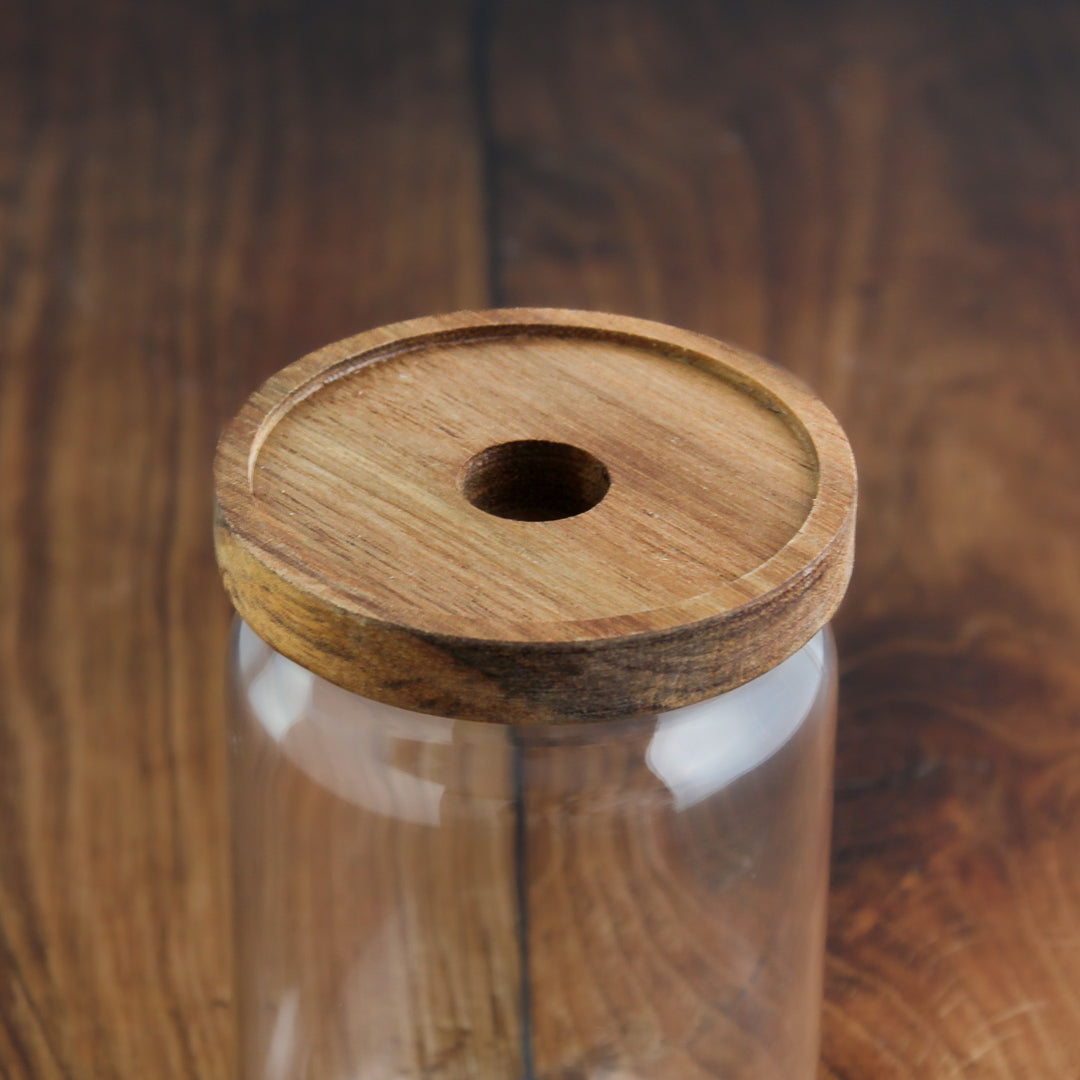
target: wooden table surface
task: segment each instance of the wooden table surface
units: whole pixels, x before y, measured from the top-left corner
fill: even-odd
[[[313,347],[382,322],[438,311],[498,304],[569,305],[658,318],[729,339],[786,364],[816,388],[849,430],[862,475],[856,575],[837,625],[843,667],[822,1076],[834,1078],[1080,1078],[1080,7],[1052,0],[761,2],[387,0],[382,3],[6,3],[0,5],[0,1075],[15,1078],[228,1078],[233,1052],[222,692],[229,613],[210,551],[210,462],[217,430],[261,378]]]

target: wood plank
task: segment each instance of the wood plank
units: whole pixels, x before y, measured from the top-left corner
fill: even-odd
[[[843,2],[828,5],[602,2],[532,5],[513,0],[494,12],[491,111],[500,293],[508,303],[589,306],[668,320],[735,341],[787,365],[816,387],[849,431],[862,472],[854,587],[837,623],[844,669],[823,1071],[831,1077],[1070,1076],[1080,1073],[1080,878],[1073,859],[1080,837],[1075,807],[1080,746],[1080,563],[1076,558],[1080,394],[1078,288],[1080,21],[1070,5]]]
[[[211,553],[211,455],[218,428],[262,378],[313,346],[394,318],[485,303],[486,269],[465,4],[411,2],[364,5],[140,5],[116,1],[92,5],[8,4],[0,37],[0,847],[0,1072],[9,1077],[225,1077],[232,1074],[232,1016],[225,824],[222,684],[228,612]]]

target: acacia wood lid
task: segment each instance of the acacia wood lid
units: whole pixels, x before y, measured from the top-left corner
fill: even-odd
[[[378,328],[314,352],[274,375],[249,399],[221,436],[216,461],[216,549],[225,584],[239,614],[274,648],[319,675],[371,699],[446,716],[516,723],[550,723],[623,717],[676,708],[715,695],[763,673],[805,644],[836,610],[851,572],[856,494],[855,468],[846,438],[831,413],[798,380],[762,360],[707,337],[647,321],[591,312],[517,309],[447,314]]]

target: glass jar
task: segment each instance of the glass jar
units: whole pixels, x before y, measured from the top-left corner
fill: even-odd
[[[827,890],[837,663],[828,624],[850,575],[856,476],[842,431],[817,399],[783,372],[710,339],[652,323],[592,313],[521,310],[450,315],[382,328],[319,351],[270,378],[224,432],[216,461],[216,543],[224,580],[239,615],[233,645],[230,769],[241,1074],[244,1080],[807,1080],[816,1074]]]
[[[707,1077],[790,1080],[815,1076],[825,927],[836,676],[831,634],[826,630],[763,676],[715,698],[665,713],[602,723],[514,728],[421,714],[362,698],[328,682],[282,656],[239,621],[233,645],[234,720],[230,737],[242,1075],[247,1080],[402,1080],[421,1077],[613,1080]]]

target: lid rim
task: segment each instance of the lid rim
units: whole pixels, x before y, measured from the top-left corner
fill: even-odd
[[[699,334],[629,317],[556,309],[504,309],[485,312],[460,312],[381,327],[317,350],[267,379],[225,428],[215,458],[215,539],[219,564],[238,612],[271,646],[349,690],[395,705],[445,715],[518,723],[576,721],[677,708],[746,682],[795,652],[827,622],[840,602],[851,571],[856,489],[854,462],[846,438],[832,414],[797,378],[765,361]],[[762,563],[708,591],[645,609],[584,619],[525,619],[516,633],[510,621],[448,613],[425,613],[423,625],[394,621],[341,583],[324,580],[303,556],[268,535],[254,496],[254,473],[262,447],[283,417],[322,388],[369,365],[446,342],[510,339],[519,334],[627,343],[717,374],[780,417],[812,457],[817,479],[808,513],[788,540]]]

